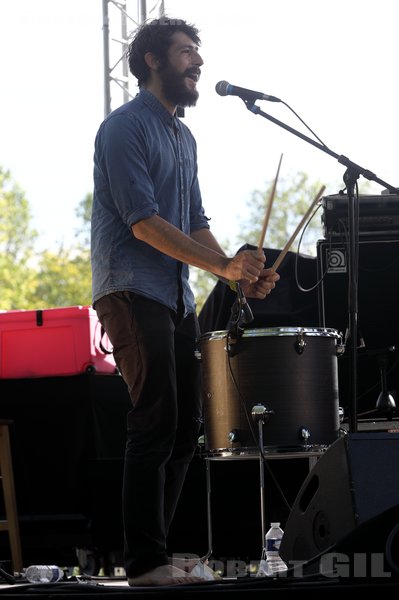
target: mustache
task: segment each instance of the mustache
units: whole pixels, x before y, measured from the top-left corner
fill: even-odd
[[[185,71],[184,76],[192,76],[192,75],[200,77],[201,73],[201,69],[197,67],[193,68],[190,68]]]

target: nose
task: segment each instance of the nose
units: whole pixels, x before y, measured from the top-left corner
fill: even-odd
[[[196,52],[195,54],[194,63],[199,66],[201,66],[205,63],[204,62],[199,52]]]

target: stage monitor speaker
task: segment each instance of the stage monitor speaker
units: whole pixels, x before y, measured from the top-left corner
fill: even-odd
[[[385,520],[387,537],[394,528],[399,529],[399,471],[398,467],[399,445],[399,433],[350,433],[333,443],[318,461],[302,485],[284,528],[285,530],[280,549],[281,556],[285,562],[293,564],[293,561],[308,562],[324,553],[343,548],[349,552],[354,549],[360,550],[355,542],[358,532],[376,529],[379,520],[383,520],[383,515],[389,515]],[[399,573],[399,556],[394,559]],[[374,552],[386,550],[375,547]],[[399,537],[396,533],[396,545]]]

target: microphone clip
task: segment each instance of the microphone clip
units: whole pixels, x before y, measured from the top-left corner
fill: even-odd
[[[251,309],[249,306],[246,298],[238,281],[236,285],[237,292],[237,296],[238,304],[240,308],[240,319],[243,324],[247,325],[254,321],[254,317]]]
[[[229,355],[232,356],[238,352],[237,343],[242,337],[244,330],[243,325],[246,325],[250,323],[254,320],[253,314],[248,304],[245,296],[238,281],[230,283],[230,288],[236,292],[236,298],[232,306],[231,311],[230,324],[228,332],[228,336],[231,341],[228,345]]]

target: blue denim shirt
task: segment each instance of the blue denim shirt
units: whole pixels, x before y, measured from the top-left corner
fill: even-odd
[[[143,241],[137,240],[131,230],[133,224],[152,215],[158,215],[188,235],[194,231],[209,227],[208,220],[204,213],[197,175],[197,152],[195,139],[186,125],[170,114],[160,102],[148,91],[142,90],[134,99],[112,112],[99,127],[95,142],[94,165],[94,188],[91,227],[92,282],[93,304],[104,295],[117,291],[131,291],[160,302],[172,309],[176,309],[179,291],[181,290],[186,313],[195,311],[195,300],[189,284],[189,271],[188,266],[164,254]]]

